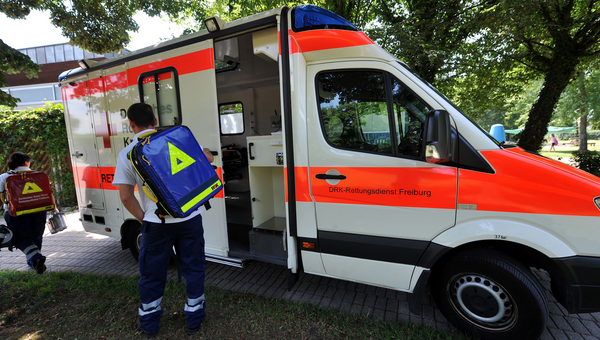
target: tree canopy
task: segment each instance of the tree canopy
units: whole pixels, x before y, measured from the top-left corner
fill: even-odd
[[[0,39],[0,87],[3,87],[7,85],[6,80],[6,74],[15,74],[23,71],[29,78],[33,77],[37,77],[37,73],[40,69],[38,65],[31,60],[28,56],[14,49],[7,45]],[[0,91],[0,105],[5,105],[9,107],[16,107],[18,99],[14,98],[4,91]]]
[[[540,89],[529,109],[520,145],[529,150],[536,150],[540,147],[561,96],[569,84],[581,75],[590,74],[589,67],[600,53],[600,0],[320,0],[298,1],[268,0],[213,1],[195,0],[74,0],[67,2],[60,0],[0,0],[0,10],[11,18],[24,18],[33,10],[48,10],[51,14],[50,19],[74,45],[95,53],[103,53],[120,50],[129,43],[129,31],[137,31],[138,27],[132,18],[135,13],[141,11],[151,16],[162,15],[180,23],[187,23],[190,31],[202,28],[202,20],[209,15],[218,15],[229,21],[283,5],[292,6],[302,3],[311,3],[334,11],[362,29],[374,40],[406,63],[419,75],[442,90],[467,114],[477,120],[487,112],[498,117],[509,114],[519,95],[535,80],[541,80]],[[38,69],[29,59],[4,44],[0,44],[1,70],[7,73],[24,71],[32,77]],[[14,104],[17,100],[0,92],[0,104]],[[4,77],[0,75],[0,86],[6,85]]]
[[[562,93],[574,78],[578,67],[582,68],[600,54],[600,0],[537,0],[524,2],[520,0],[503,0],[490,8],[491,17],[488,34],[501,35],[502,41],[497,50],[506,55],[517,64],[526,66],[544,81],[536,101],[529,112],[529,116],[520,140],[519,145],[528,150],[538,150],[541,146],[554,110]]]

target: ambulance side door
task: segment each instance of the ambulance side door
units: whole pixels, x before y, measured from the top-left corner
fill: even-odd
[[[91,214],[85,213],[86,209],[105,211],[104,197],[100,182],[100,176],[98,164],[98,151],[96,143],[96,135],[93,123],[93,117],[96,110],[95,106],[101,98],[102,94],[95,94],[92,100],[90,93],[90,82],[87,76],[70,81],[68,86],[63,86],[61,90],[67,113],[66,119],[73,170],[79,206],[85,216],[91,219],[85,222],[94,222],[91,218]]]
[[[312,65],[308,67],[307,113],[310,193],[316,209],[318,246],[325,271],[330,276],[408,291],[414,269],[433,236],[454,225],[457,187],[457,168],[432,165],[422,160],[422,138],[425,115],[430,109],[441,109],[440,105],[396,68],[386,63],[361,61]]]

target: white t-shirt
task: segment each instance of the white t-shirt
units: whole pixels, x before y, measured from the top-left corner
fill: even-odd
[[[0,192],[4,192],[6,189],[6,178],[12,174],[7,173],[3,173],[1,174],[0,175]],[[20,166],[15,169],[10,171],[30,171],[32,170],[28,167],[24,166]],[[7,204],[4,204],[4,209],[6,212],[9,208]]]
[[[119,184],[137,185],[141,206],[144,212],[144,216],[143,220],[150,222],[161,223],[160,219],[156,216],[155,211],[157,207],[156,203],[150,200],[141,189],[143,185],[143,181],[142,180],[127,157],[128,154],[138,141],[138,137],[144,133],[155,130],[149,129],[140,132],[135,135],[132,142],[119,153],[114,176],[112,183],[114,186],[119,187]],[[183,218],[173,218],[167,215],[165,218],[165,223],[178,223],[193,218],[204,211],[204,207],[199,207],[198,209],[188,216]]]

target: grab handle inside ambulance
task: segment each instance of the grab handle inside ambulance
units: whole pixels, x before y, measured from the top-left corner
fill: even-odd
[[[252,154],[252,146],[254,146],[254,143],[250,142],[252,143],[249,143],[248,151],[249,155],[249,158],[252,160],[256,159],[255,158]]]
[[[433,110],[427,113],[424,129],[425,149],[424,155],[427,162],[435,164],[442,164],[452,162],[454,154],[453,149],[452,134],[451,131],[450,116],[448,112],[444,110]]]

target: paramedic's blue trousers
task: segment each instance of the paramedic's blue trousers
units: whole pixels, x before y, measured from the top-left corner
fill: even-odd
[[[4,217],[8,227],[13,233],[13,245],[25,254],[27,263],[30,267],[34,268],[35,261],[42,256],[41,252],[43,235],[45,229],[46,217],[46,212],[22,215],[15,217],[6,212]]]
[[[170,248],[175,245],[180,268],[186,282],[186,289],[188,300],[184,309],[186,316],[188,328],[193,329],[199,327],[205,315],[204,300],[205,259],[203,229],[201,214],[191,219],[183,222],[165,224],[164,231],[160,223],[155,223],[144,221],[141,228],[142,236],[139,257],[139,269],[140,273],[139,288],[141,303],[139,310],[139,317],[140,325],[148,332],[154,332],[158,330],[162,311],[160,305],[165,288],[170,257]],[[171,244],[167,244],[166,233]]]

